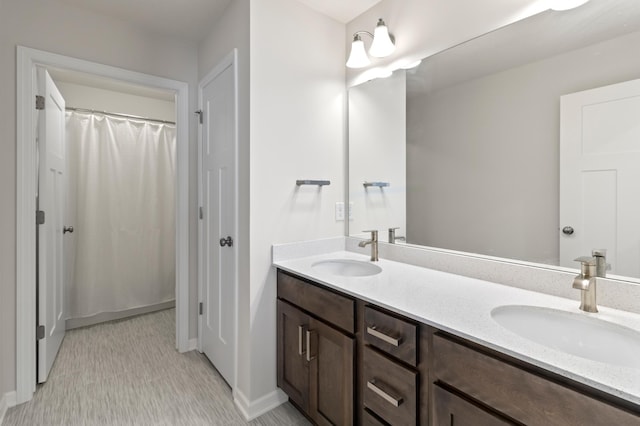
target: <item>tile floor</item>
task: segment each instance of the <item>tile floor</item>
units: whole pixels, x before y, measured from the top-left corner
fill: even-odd
[[[180,355],[175,349],[175,310],[171,309],[136,317],[68,331],[47,382],[38,388],[32,401],[9,409],[2,425],[70,425],[221,425],[286,426],[310,424],[291,404],[287,403],[250,422],[245,421],[234,405],[229,387],[204,356],[196,351]]]

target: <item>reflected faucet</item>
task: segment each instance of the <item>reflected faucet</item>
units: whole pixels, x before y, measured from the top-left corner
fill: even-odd
[[[396,241],[406,241],[406,238],[403,236],[397,236],[395,235],[395,231],[401,228],[397,227],[393,227],[388,229],[388,242],[391,244],[395,244]]]
[[[573,284],[573,288],[581,290],[581,300],[580,309],[586,312],[593,313],[598,313],[596,299],[596,277],[606,277],[607,264],[606,261],[606,249],[592,250],[592,257],[580,257],[574,260],[581,263],[581,273],[574,278]]]
[[[371,232],[371,240],[362,241],[357,245],[360,247],[366,247],[366,245],[371,244],[371,261],[379,261],[378,254],[378,230],[368,230],[363,232]]]

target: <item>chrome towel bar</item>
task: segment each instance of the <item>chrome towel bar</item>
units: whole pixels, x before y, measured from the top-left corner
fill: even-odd
[[[388,182],[364,182],[363,185],[365,188],[370,187],[379,187],[381,188],[390,186],[390,183]]]
[[[328,180],[296,180],[296,184],[297,186],[306,185],[312,185],[321,186],[330,185],[330,181]]]

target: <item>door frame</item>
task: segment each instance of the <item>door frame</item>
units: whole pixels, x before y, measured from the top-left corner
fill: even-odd
[[[52,67],[81,72],[141,85],[174,91],[176,110],[176,302],[176,348],[180,352],[191,350],[188,337],[189,315],[188,296],[189,292],[188,177],[189,132],[188,89],[187,83],[30,48],[17,46],[17,62],[16,125],[17,177],[16,258],[16,400],[18,404],[28,401],[33,397],[36,385],[36,256],[35,196],[37,184],[35,134],[37,112],[34,107],[34,99],[37,89],[35,74],[35,66]]]
[[[235,197],[235,212],[239,213],[239,163],[238,158],[239,154],[238,139],[239,126],[238,119],[238,68],[237,49],[235,48],[230,52],[198,83],[198,105],[199,111],[203,111],[203,88],[211,82],[226,69],[231,66],[233,74],[234,84],[234,139],[235,174],[235,185],[234,189]],[[238,250],[237,245],[239,241],[238,235],[239,229],[238,219],[233,230],[235,236],[234,247],[236,254],[236,261],[233,266],[234,286],[234,299],[233,303],[235,316],[234,345],[234,363],[233,383],[229,383],[232,389],[232,395],[236,398],[236,387],[238,375],[238,302],[239,298],[238,283]],[[203,303],[204,290],[203,273],[204,260],[201,255],[205,252],[202,247],[203,241],[202,220],[198,220],[198,303]],[[202,158],[201,154],[203,146],[202,124],[198,128],[198,206],[203,206]],[[202,353],[202,315],[198,315],[198,351]]]

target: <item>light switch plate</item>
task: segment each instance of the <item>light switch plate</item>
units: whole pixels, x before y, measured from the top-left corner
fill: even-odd
[[[335,220],[338,221],[344,221],[345,219],[345,203],[343,202],[336,202],[335,205]]]

